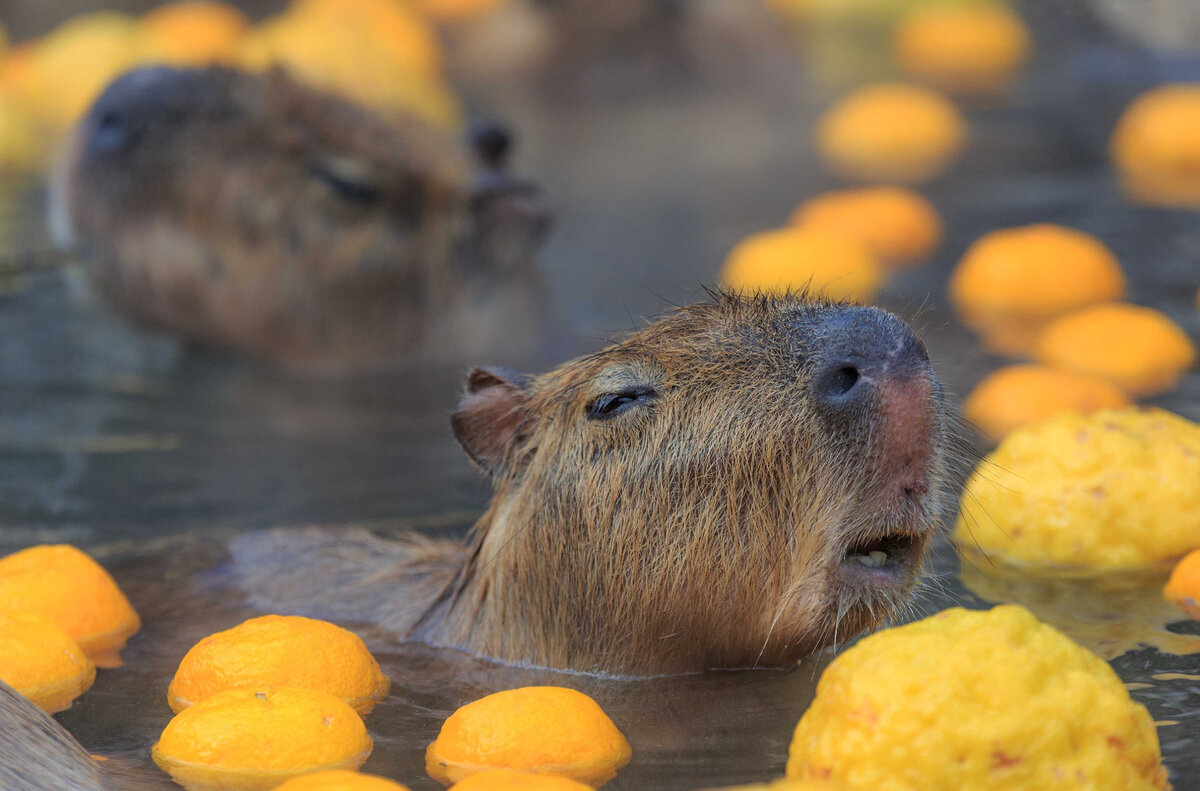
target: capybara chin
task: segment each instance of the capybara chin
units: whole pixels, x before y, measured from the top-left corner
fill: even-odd
[[[393,366],[399,358],[485,355],[499,346],[509,350],[535,347],[539,341],[542,294],[532,258],[547,222],[535,186],[505,174],[506,136],[495,129],[479,137],[475,151],[414,118],[381,117],[345,99],[307,86],[278,71],[257,75],[224,69],[149,67],[130,72],[110,85],[75,129],[61,155],[53,178],[51,212],[56,238],[82,252],[99,293],[114,309],[138,322],[183,338],[295,367],[337,370]]]
[[[809,299],[716,294],[711,302],[679,309],[615,345],[535,377],[498,369],[475,369],[451,421],[467,455],[492,478],[495,496],[465,545],[421,539],[388,542],[362,531],[276,531],[240,537],[232,545],[234,577],[256,608],[379,623],[400,635],[512,662],[601,673],[643,675],[753,666],[787,666],[809,652],[872,627],[896,611],[921,573],[924,547],[943,511],[945,424],[942,392],[922,344],[901,320],[881,310]]]

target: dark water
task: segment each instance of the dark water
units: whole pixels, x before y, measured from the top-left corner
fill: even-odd
[[[198,638],[255,614],[222,587],[223,536],[275,526],[367,524],[385,533],[410,528],[457,535],[480,513],[488,493],[449,435],[448,414],[470,361],[542,369],[555,359],[458,361],[355,381],[299,380],[147,337],[74,296],[70,278],[56,272],[27,276],[17,291],[0,294],[0,552],[42,541],[71,541],[103,559],[143,615],[146,627],[130,644],[125,668],[100,673],[94,689],[59,718],[91,751],[111,757],[109,765],[148,789],[174,786],[148,762],[147,749],[170,717],[164,691],[180,657]],[[587,351],[672,303],[696,299],[739,237],[783,222],[799,200],[835,184],[821,173],[805,141],[814,118],[844,76],[840,67],[790,55],[754,80],[731,78],[706,88],[668,81],[576,96],[512,88],[471,97],[479,112],[508,118],[522,135],[517,168],[545,183],[559,220],[543,259],[568,352]],[[1002,360],[988,357],[953,319],[943,296],[948,272],[971,240],[994,228],[1036,221],[1060,222],[1097,234],[1115,250],[1130,278],[1132,300],[1160,307],[1200,339],[1200,317],[1191,303],[1200,284],[1200,214],[1133,208],[1122,200],[1103,156],[1107,134],[1128,97],[1163,78],[1189,76],[1187,62],[1151,56],[1070,16],[1060,3],[1028,6],[1042,53],[1009,101],[967,108],[973,136],[968,151],[949,175],[925,191],[946,216],[948,237],[930,266],[896,276],[880,299],[920,329],[950,393],[961,395]],[[609,787],[683,789],[768,778],[781,772],[792,727],[806,706],[828,651],[787,672],[759,671],[616,682],[494,666],[461,654],[402,644],[364,628],[363,633],[394,682],[393,694],[367,718],[377,746],[365,768],[426,789],[422,755],[444,717],[459,705],[496,689],[536,682],[578,687],[597,698],[631,740],[635,760]],[[945,544],[934,561],[941,587],[921,600],[922,611],[1017,600],[1107,657],[1158,721],[1165,758],[1177,789],[1200,788],[1200,668],[1195,625],[1164,625],[1174,617],[1158,599],[1158,579],[1131,587],[999,582],[960,564]],[[45,249],[38,185],[14,184],[0,196],[0,250]],[[1154,403],[1200,420],[1200,372]]]

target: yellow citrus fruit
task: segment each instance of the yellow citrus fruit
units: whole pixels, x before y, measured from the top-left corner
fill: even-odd
[[[1184,208],[1200,208],[1200,84],[1171,84],[1152,89],[1134,100],[1119,120],[1110,143],[1110,153],[1126,191],[1135,201]]]
[[[88,555],[70,545],[38,545],[0,558],[0,612],[25,611],[40,615],[54,622],[68,634],[97,666],[104,669],[121,665],[120,652],[128,639],[140,629],[140,619],[111,576]]]
[[[406,786],[379,776],[344,770],[330,770],[297,776],[276,787],[275,791],[409,791]]]
[[[916,262],[930,255],[940,242],[942,235],[942,222],[937,210],[924,198],[911,190],[895,187],[872,187],[866,188],[839,190],[814,197],[800,206],[792,216],[791,224],[845,235],[860,242],[886,265],[902,266]]]
[[[1159,311],[1129,304],[1112,303],[1090,306],[1058,318],[1046,327],[1036,343],[1036,357],[1041,362],[1109,380],[1135,396],[1146,396],[1161,393],[1174,387],[1183,372],[1195,365],[1197,356],[1196,347],[1180,327]]]
[[[41,131],[35,118],[26,105],[13,94],[0,87],[0,171],[27,171],[35,169],[42,161],[44,152]]]
[[[143,60],[182,64],[232,63],[236,59],[239,42],[249,25],[247,17],[235,7],[219,0],[183,0],[159,6],[143,15],[140,20],[143,50],[141,56]]]
[[[95,667],[74,641],[58,626],[43,617],[23,612],[0,613],[0,678],[43,710],[52,714],[69,708],[74,699],[91,687],[95,677]]]
[[[1080,415],[1068,412],[1010,433],[967,480],[953,539],[966,554],[985,554],[987,559],[975,557],[985,565],[1002,562],[1056,573],[1077,570],[1125,570],[1166,566],[1200,545],[1200,425],[1161,409],[1131,407]]]
[[[255,28],[243,39],[238,61],[246,68],[256,70],[278,65],[318,87],[343,94],[377,110],[410,112],[441,126],[453,126],[460,120],[457,100],[441,74],[439,46],[427,22],[400,3],[364,0],[329,2],[310,0],[293,5],[290,11]]]
[[[611,779],[630,760],[631,750],[626,739],[595,701],[580,692],[562,687],[526,687],[492,694],[461,707],[444,722],[439,734],[426,752],[426,768],[431,777],[449,786],[476,772],[488,769],[506,769],[562,776],[596,787]]]
[[[950,277],[949,295],[964,323],[981,333],[990,349],[1015,356],[1030,353],[1041,330],[1055,317],[1092,303],[1122,298],[1125,291],[1125,278],[1115,257],[1101,241],[1083,232],[1052,224],[1039,224],[991,232],[972,244]]]
[[[892,42],[894,56],[901,69],[913,77],[929,81],[948,90],[966,93],[993,93],[1003,89],[1028,56],[1031,45],[1030,34],[1020,17],[1003,4],[987,2],[918,5],[903,16],[894,30]]]
[[[804,227],[789,227],[758,233],[746,238],[731,251],[723,266],[720,277],[723,286],[734,291],[757,291],[780,294],[805,290],[833,299],[865,302],[873,299],[884,281],[885,273],[875,257],[860,243],[845,235]]]
[[[1009,366],[993,372],[978,384],[965,400],[962,414],[995,443],[1017,428],[1034,423],[1064,412],[1087,414],[1098,410],[1128,406],[1131,400],[1122,390],[1106,380],[1049,367],[1029,364]]]
[[[102,11],[72,18],[42,38],[31,57],[30,72],[30,98],[38,103],[33,108],[43,122],[57,130],[64,130],[82,116],[87,109],[108,83],[138,62],[141,44],[138,25],[133,18],[112,11]]]
[[[967,137],[966,122],[955,106],[942,95],[922,87],[899,83],[877,83],[858,89],[836,103],[819,121],[815,134],[818,151],[832,170],[843,177],[857,179],[908,182],[924,181],[938,176],[964,147]]]
[[[265,687],[257,689],[228,689],[182,711],[169,722],[151,752],[155,763],[189,791],[266,791],[295,776],[330,769],[358,769],[370,754],[373,744],[359,715],[341,700],[323,691],[287,687]]]
[[[168,702],[173,711],[178,712],[225,689],[270,686],[301,687],[323,691],[338,697],[364,716],[386,695],[391,684],[362,640],[351,632],[328,622],[296,616],[268,615],[248,620],[237,626],[202,639],[185,655],[168,689]]]
[[[27,40],[12,48],[0,58],[0,92],[8,96],[12,100],[18,102],[27,113],[36,118],[35,108],[41,99],[35,94],[36,88],[34,84],[33,62],[40,40]]]
[[[1161,791],[1169,788],[1153,721],[1146,709],[1132,700],[1125,686],[1109,665],[1019,606],[1008,605],[981,612],[953,608],[918,622],[872,635],[836,658],[820,678],[816,698],[795,729],[787,769],[789,778],[829,779],[850,788],[907,791],[942,789],[1057,791],[1067,786],[1102,791]]]
[[[591,791],[592,786],[561,776],[504,770],[485,770],[470,775],[452,786],[452,791]]]
[[[1190,618],[1200,621],[1200,548],[1186,555],[1174,568],[1164,589],[1164,595],[1167,600],[1179,608]]]

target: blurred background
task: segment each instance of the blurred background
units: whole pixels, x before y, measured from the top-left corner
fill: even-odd
[[[388,0],[198,3],[0,0],[0,418],[0,552],[38,542],[71,542],[94,550],[148,590],[159,562],[143,560],[159,540],[201,540],[256,528],[322,523],[461,534],[485,505],[489,488],[469,466],[449,431],[449,415],[472,364],[498,364],[536,372],[603,345],[672,306],[705,298],[703,288],[717,284],[844,283],[849,271],[792,270],[791,236],[734,275],[731,252],[759,233],[800,226],[796,207],[829,191],[899,182],[934,209],[939,231],[903,263],[872,249],[872,283],[852,295],[898,312],[923,336],[955,410],[990,373],[1041,354],[996,342],[971,295],[947,290],[953,274],[980,237],[1001,230],[1048,222],[1091,235],[1118,261],[1124,284],[1091,297],[1088,261],[1059,283],[1030,280],[1029,291],[1068,312],[1092,301],[1120,300],[1153,309],[1174,342],[1193,346],[1200,337],[1200,187],[1200,110],[1194,97],[1131,145],[1135,153],[1165,147],[1149,165],[1112,142],[1134,99],[1166,84],[1200,82],[1200,4],[1187,0],[1038,0],[997,4],[941,0]],[[502,121],[515,135],[511,170],[539,185],[554,222],[536,258],[552,330],[537,349],[464,360],[451,349],[368,375],[308,376],[143,329],[89,293],[86,259],[55,248],[46,217],[49,172],[71,128],[111,78],[148,63],[226,66],[258,71],[275,65],[387,117],[414,116],[455,141],[479,120]],[[1185,721],[1162,737],[1177,789],[1200,782],[1192,686],[1152,689],[1143,697],[1156,715]],[[1144,389],[1087,371],[1126,400],[1155,404],[1200,421],[1200,375],[1185,357],[1166,384]],[[832,117],[864,85],[898,81],[933,91],[935,108],[891,106]],[[1181,660],[1147,648],[1117,667],[1128,682],[1182,667]],[[961,585],[952,551],[937,563],[946,578],[946,602],[985,602]],[[938,23],[938,11],[984,8],[984,22]],[[104,740],[86,705],[72,710],[73,730]],[[900,240],[922,233],[883,210],[871,228],[896,226]],[[1143,165],[1178,188],[1158,194],[1140,178]],[[967,428],[964,440],[981,454],[997,439]],[[1152,333],[1133,359],[1151,359],[1163,347]],[[997,396],[1022,405],[1046,400],[1040,391]],[[1013,288],[985,277],[977,287],[986,297]],[[1056,256],[1042,251],[1031,269],[1055,269]],[[912,159],[909,173],[885,167]]]

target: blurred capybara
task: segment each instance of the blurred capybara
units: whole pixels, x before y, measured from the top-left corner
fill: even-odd
[[[57,238],[82,252],[100,295],[120,312],[141,323],[198,342],[297,367],[340,369],[387,367],[401,358],[484,354],[500,346],[512,352],[538,344],[544,300],[532,258],[547,222],[535,186],[505,174],[507,134],[494,126],[475,136],[473,152],[446,134],[412,118],[383,118],[343,98],[306,86],[278,70],[259,75],[218,68],[188,69],[149,67],[125,74],[104,92],[72,134],[57,164],[52,191],[52,223]]]
[[[813,300],[718,294],[711,302],[681,309],[610,347],[533,378],[498,369],[473,370],[451,422],[460,444],[495,485],[491,506],[475,525],[469,545],[415,538],[398,543],[353,530],[282,530],[243,536],[232,543],[234,576],[255,608],[382,625],[397,634],[514,663],[622,674],[651,674],[761,665],[784,666],[830,642],[847,639],[897,611],[920,573],[924,548],[944,505],[944,400],[922,344],[901,320],[881,310]]]

